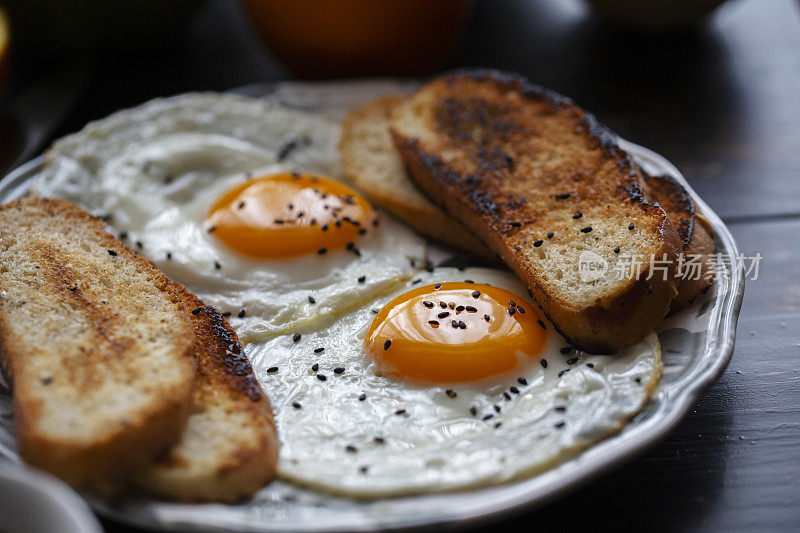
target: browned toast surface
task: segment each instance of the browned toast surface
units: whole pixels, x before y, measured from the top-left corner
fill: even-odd
[[[521,278],[551,320],[567,338],[580,347],[594,351],[613,351],[639,341],[667,312],[677,289],[672,269],[680,246],[679,235],[663,209],[645,201],[640,174],[628,155],[616,145],[616,137],[568,99],[530,84],[521,77],[490,71],[459,71],[433,80],[392,110],[390,121],[391,133],[412,177],[426,193],[506,261]],[[585,283],[578,268],[584,253],[603,260],[613,271],[622,257],[665,258],[668,272],[650,276],[649,263],[619,278],[605,276]]]
[[[232,502],[253,493],[274,477],[278,456],[277,438],[269,400],[258,383],[236,333],[218,311],[181,287],[184,304],[189,311],[195,333],[192,352],[197,363],[197,378],[193,392],[191,413],[181,440],[156,462],[136,475],[133,480],[140,488],[159,496],[186,501],[221,501]]]
[[[103,223],[67,201],[26,197],[0,207],[0,345],[4,367],[11,380],[20,452],[25,461],[52,473],[75,486],[114,491],[132,471],[142,467],[179,438],[186,420],[195,369],[189,351],[194,336],[182,304],[182,295],[162,272],[103,231]]]

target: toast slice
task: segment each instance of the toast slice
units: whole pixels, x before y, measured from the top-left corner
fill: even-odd
[[[616,137],[570,100],[527,82],[523,77],[492,71],[457,71],[431,81],[390,112],[390,131],[409,172],[421,189],[501,257],[521,279],[551,321],[571,343],[591,352],[613,352],[637,342],[666,315],[676,291],[675,264],[681,246],[677,232],[663,208],[645,201],[639,169],[617,144]]]
[[[173,283],[155,267],[103,231],[103,222],[63,199],[25,198],[0,206],[0,348],[4,368],[11,381],[20,452],[24,460],[55,475],[74,486],[104,492],[117,491],[130,473],[143,467],[179,439],[189,413],[190,398],[195,372],[190,350],[193,333],[182,303],[182,296]]]
[[[448,215],[422,193],[408,174],[389,132],[389,118],[391,111],[405,99],[405,95],[391,95],[379,98],[352,110],[344,117],[339,147],[345,178],[361,190],[374,202],[386,208],[396,216],[427,236],[481,257],[494,257],[493,253],[470,234],[462,224]],[[677,295],[670,304],[670,314],[678,310],[709,288],[711,283],[709,275],[713,267],[712,256],[714,250],[710,227],[703,217],[696,213],[693,200],[681,184],[669,175],[650,176],[643,173],[645,197],[652,202],[658,203],[666,212],[678,232],[685,256],[699,256],[700,274],[678,279]]]
[[[188,310],[196,333],[192,352],[197,363],[197,377],[193,391],[191,413],[180,441],[157,461],[133,476],[133,484],[153,495],[181,501],[205,502],[214,501],[233,502],[250,495],[274,477],[278,456],[277,438],[270,405],[256,378],[235,332],[218,311],[181,287],[184,305]]]
[[[486,258],[494,258],[495,254],[488,249],[476,238],[468,233],[445,212],[427,199],[412,180],[408,178],[404,163],[394,146],[388,125],[389,112],[405,98],[399,95],[392,95],[375,100],[348,113],[343,120],[339,148],[343,168],[344,178],[361,191],[372,201],[380,205],[421,233],[439,241],[472,254]]]

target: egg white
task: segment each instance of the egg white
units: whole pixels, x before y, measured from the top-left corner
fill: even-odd
[[[421,272],[416,279],[357,309],[315,329],[303,330],[301,338],[287,335],[245,346],[260,381],[269,394],[275,411],[281,447],[279,472],[285,479],[323,491],[355,497],[375,497],[457,489],[496,483],[542,471],[619,430],[643,405],[661,373],[660,351],[657,339],[652,333],[636,346],[613,356],[596,356],[574,351],[564,355],[559,350],[569,344],[547,323],[548,337],[541,356],[548,361],[547,369],[535,358],[516,374],[475,384],[424,386],[380,375],[362,343],[376,310],[396,296],[421,284],[470,279],[510,290],[534,309],[517,279],[508,272],[486,269],[437,268],[433,273]],[[338,366],[346,369],[340,375],[333,372]],[[456,392],[456,398],[446,393],[448,388]],[[517,382],[517,377],[525,378],[527,385]]]
[[[252,340],[291,330],[314,318],[344,311],[389,289],[415,272],[426,254],[426,242],[411,230],[387,216],[379,215],[380,226],[368,228],[368,233],[357,241],[361,257],[344,250],[332,250],[323,256],[312,253],[297,258],[256,260],[235,253],[206,232],[203,222],[215,201],[231,188],[256,175],[299,170],[337,177],[340,173],[337,149],[339,126],[321,116],[292,110],[243,96],[214,94],[190,94],[154,101],[115,114],[57,142],[47,155],[47,164],[32,186],[33,195],[68,198],[96,215],[110,215],[109,225],[168,275],[182,283],[208,303],[229,314],[243,341]]]

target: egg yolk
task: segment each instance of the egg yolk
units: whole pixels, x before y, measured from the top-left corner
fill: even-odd
[[[407,380],[431,383],[448,383],[476,381],[492,376],[508,373],[525,363],[525,358],[538,357],[545,342],[545,326],[539,315],[523,300],[509,291],[486,285],[462,282],[450,282],[423,287],[404,293],[387,304],[374,319],[366,336],[365,345],[383,374]]]
[[[322,255],[331,250],[346,249],[358,253],[355,242],[376,223],[375,213],[367,201],[347,185],[332,179],[311,174],[281,173],[250,180],[226,192],[212,207],[206,221],[206,227],[216,238],[235,251],[254,258],[283,258],[315,253]]]

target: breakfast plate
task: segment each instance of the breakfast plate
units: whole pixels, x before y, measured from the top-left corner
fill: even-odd
[[[623,463],[667,435],[724,370],[732,354],[737,317],[743,294],[744,277],[735,260],[718,261],[713,288],[676,314],[663,321],[657,331],[662,349],[663,377],[644,409],[617,434],[572,457],[558,466],[539,475],[479,489],[367,500],[333,496],[278,480],[262,489],[252,498],[237,505],[209,504],[200,505],[169,503],[142,498],[128,498],[112,503],[92,498],[89,503],[101,514],[123,522],[150,528],[183,530],[286,531],[362,531],[407,528],[445,524],[458,525],[475,524],[508,513],[539,505]],[[353,106],[383,94],[406,92],[415,84],[385,80],[377,82],[342,82],[319,84],[286,83],[248,86],[236,92],[271,99],[285,106],[324,114],[337,119]],[[619,142],[649,174],[670,174],[687,189],[713,229],[716,253],[735,259],[739,256],[736,245],[724,224],[692,190],[675,167],[658,154],[627,141]],[[25,195],[42,166],[43,158],[37,158],[0,180],[0,201],[5,202]],[[18,461],[11,401],[7,385],[0,381],[0,454]],[[437,250],[437,256],[445,260],[451,251]]]

